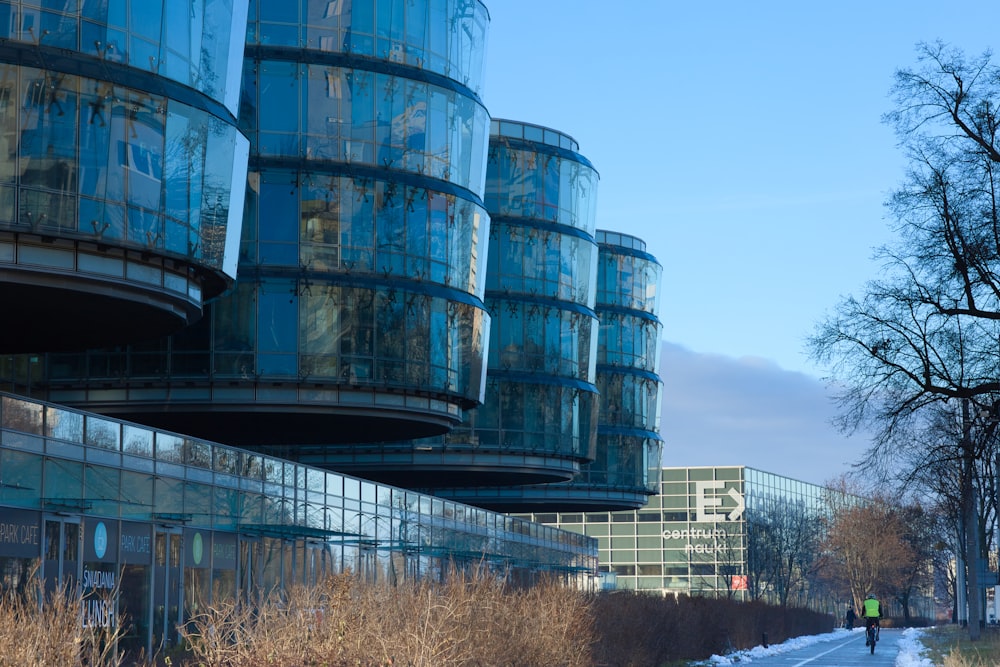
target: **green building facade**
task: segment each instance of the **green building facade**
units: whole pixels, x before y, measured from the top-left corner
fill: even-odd
[[[658,491],[641,510],[612,512],[540,513],[521,516],[598,539],[600,568],[603,587],[654,592],[665,595],[693,595],[747,600],[756,599],[831,610],[837,602],[826,590],[803,577],[822,531],[831,495],[838,493],[822,486],[742,466],[722,467],[663,467]],[[794,562],[782,572],[777,563],[800,545],[804,552],[794,554]]]

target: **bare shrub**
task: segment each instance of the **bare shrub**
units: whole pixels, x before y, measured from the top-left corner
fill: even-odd
[[[522,592],[511,609],[513,617],[500,624],[496,631],[501,641],[492,644],[502,646],[510,643],[501,640],[507,633],[516,633],[520,639],[514,646],[519,652],[509,652],[511,660],[507,662],[500,661],[495,664],[526,665],[570,665],[575,666],[591,664],[591,649],[596,640],[595,621],[592,615],[589,598],[577,591],[555,582],[550,581]]]
[[[761,603],[687,596],[665,597],[628,591],[596,594],[590,607],[599,631],[597,641],[593,647],[594,664],[604,667],[641,667],[704,659],[714,655],[752,647],[761,643],[766,632],[769,643],[778,643],[795,636],[832,631],[834,620],[831,616],[801,609],[782,608]]]
[[[184,654],[171,651],[170,664],[227,667],[254,665],[314,667],[648,667],[700,659],[759,644],[765,632],[774,644],[794,636],[832,631],[834,618],[819,613],[723,599],[658,596],[631,592],[588,594],[548,581],[526,589],[512,588],[496,577],[482,571],[469,573],[453,572],[445,582],[406,581],[398,585],[370,584],[350,573],[331,576],[315,587],[296,587],[253,602],[223,598],[205,606],[180,631],[185,641]],[[88,628],[82,623],[85,601],[63,589],[46,596],[37,580],[25,594],[10,592],[0,595],[0,667],[30,665],[117,667],[123,663],[115,648],[122,625],[120,618],[108,628]]]
[[[116,667],[122,664],[116,645],[121,635],[121,619],[115,618],[109,627],[86,627],[82,621],[84,617],[84,600],[63,586],[48,594],[44,593],[44,584],[35,576],[23,591],[7,591],[0,595],[0,644],[5,648],[0,654],[0,667],[22,667],[26,665],[45,665],[63,667],[86,665],[90,667]],[[115,592],[110,590],[102,597],[106,601],[113,600]]]
[[[197,664],[227,666],[251,664],[351,667],[405,666],[410,667],[566,667],[590,664],[589,650],[593,639],[587,599],[582,594],[549,582],[527,590],[509,590],[496,578],[480,571],[471,575],[455,573],[444,583],[412,581],[395,586],[366,584],[352,574],[334,575],[318,587],[293,589],[254,608],[231,601],[211,605],[181,630]]]

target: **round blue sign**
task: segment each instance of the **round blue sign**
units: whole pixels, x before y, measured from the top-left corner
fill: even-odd
[[[203,557],[203,540],[200,533],[195,533],[193,538],[192,547],[192,553],[195,565],[200,565]]]
[[[106,526],[103,522],[98,522],[94,534],[94,547],[97,558],[103,558],[106,552],[108,544],[108,538]]]

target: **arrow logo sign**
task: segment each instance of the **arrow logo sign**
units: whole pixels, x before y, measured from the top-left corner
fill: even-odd
[[[736,501],[737,505],[727,516],[729,521],[735,521],[742,516],[745,509],[745,502],[742,494],[741,494],[734,488],[728,488],[728,495]]]
[[[714,522],[721,521],[723,517],[731,521],[735,521],[741,517],[745,509],[745,503],[743,495],[734,488],[729,488],[725,491],[736,503],[736,507],[727,513],[723,505],[724,495],[721,490],[725,488],[726,482],[721,480],[696,481],[696,491],[695,500],[696,517],[698,522]]]

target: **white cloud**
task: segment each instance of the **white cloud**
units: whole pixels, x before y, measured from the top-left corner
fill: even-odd
[[[663,464],[667,466],[697,466],[744,465],[804,481],[821,484],[852,470],[852,465],[861,459],[870,441],[862,435],[845,436],[830,423],[837,413],[829,391],[819,379],[797,372],[787,371],[770,361],[755,357],[736,358],[698,353],[665,341],[661,351],[660,375],[663,381],[661,432],[664,442]]]

